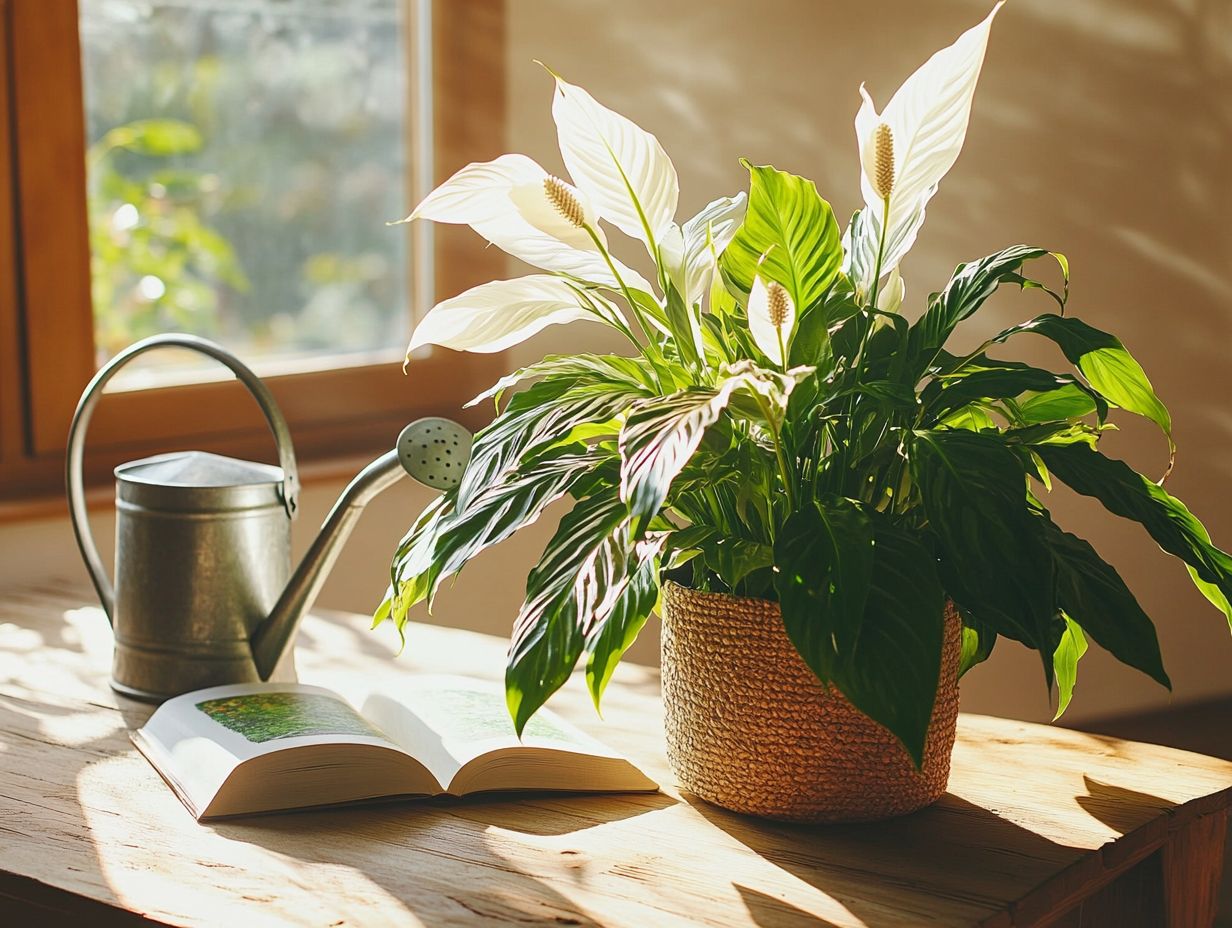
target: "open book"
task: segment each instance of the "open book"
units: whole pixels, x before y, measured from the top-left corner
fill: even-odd
[[[170,699],[131,738],[191,812],[200,819],[402,796],[461,795],[484,791],[526,790],[609,791],[654,791],[658,786],[628,761],[550,711],[540,710],[517,740],[499,688],[458,677],[417,677],[394,691],[377,691],[367,698],[359,712],[334,692],[310,685],[278,683],[232,685],[201,690]]]

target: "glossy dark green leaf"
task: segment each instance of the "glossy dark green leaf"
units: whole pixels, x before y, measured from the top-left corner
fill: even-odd
[[[806,663],[823,682],[833,681],[838,663],[851,653],[860,633],[873,570],[873,525],[868,515],[853,502],[841,498],[807,506],[790,516],[775,539],[776,584],[786,632]]]
[[[1093,388],[1111,403],[1153,421],[1161,428],[1169,443],[1170,461],[1175,452],[1170,414],[1158,397],[1140,365],[1116,337],[1093,327],[1077,318],[1046,314],[1000,333],[994,340],[1000,342],[1018,333],[1029,332],[1044,336],[1057,344],[1068,359],[1078,367]]]
[[[800,314],[789,351],[789,367],[821,364],[830,354],[830,329],[855,315],[858,311],[851,289],[844,278],[839,278],[826,293],[823,301],[805,309]]]
[[[759,269],[764,276],[786,288],[799,313],[820,302],[839,274],[843,256],[838,227],[830,206],[818,193],[814,182],[767,166],[758,166],[743,162],[750,172],[749,202],[744,222],[720,258],[720,266],[726,279],[747,295]]]
[[[922,396],[930,418],[940,419],[973,401],[1011,399],[1029,391],[1041,392],[1054,391],[1067,386],[1080,390],[1074,377],[1055,373],[1026,365],[1017,365],[998,369],[978,370],[965,375],[955,375],[934,380],[925,390]]]
[[[962,430],[915,431],[908,448],[910,469],[931,528],[941,544],[941,573],[945,588],[956,601],[998,633],[1047,652],[1049,625],[1054,614],[1052,562],[1042,541],[1040,525],[1027,508],[1025,466],[996,436]],[[1051,656],[1049,652],[1045,672],[1051,683]]]
[[[1116,570],[1102,559],[1087,541],[1062,530],[1049,520],[1044,519],[1044,535],[1055,564],[1056,575],[1057,605],[1102,647],[1123,663],[1140,670],[1164,686],[1170,688],[1170,680],[1164,670],[1155,628]]]
[[[1192,569],[1191,574],[1201,591],[1222,611],[1232,626],[1232,557],[1214,546],[1206,529],[1181,501],[1122,462],[1107,457],[1081,444],[1057,446],[1040,446],[1035,449],[1053,474],[1080,494],[1095,498],[1114,514],[1140,523],[1163,550],[1181,559]]]
[[[834,682],[855,707],[898,737],[918,768],[921,764],[938,685],[944,633],[944,595],[937,573],[935,556],[916,530],[898,527],[884,517],[874,517],[874,549],[873,566],[864,613],[856,639],[840,651],[841,658]]]
[[[735,590],[738,586],[750,573],[774,566],[774,551],[770,545],[730,536],[714,539],[703,547],[703,557],[707,566],[717,574],[729,588]]]
[[[942,292],[931,300],[925,314],[912,326],[910,354],[915,360],[917,372],[922,373],[945,343],[958,323],[975,313],[1001,284],[1007,282],[1017,283],[1018,271],[1026,261],[1048,254],[1047,250],[1020,245],[1016,245],[975,261],[959,266]]]

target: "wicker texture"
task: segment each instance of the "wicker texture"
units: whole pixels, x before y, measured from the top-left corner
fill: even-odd
[[[682,788],[702,798],[735,811],[786,820],[816,822],[870,821],[909,813],[937,801],[946,790],[956,730],[961,624],[955,607],[947,603],[941,675],[921,771],[916,771],[903,747],[885,729],[856,710],[839,692],[822,686],[795,650],[784,630],[777,603],[694,591],[670,582],[663,589],[662,673],[668,758]]]

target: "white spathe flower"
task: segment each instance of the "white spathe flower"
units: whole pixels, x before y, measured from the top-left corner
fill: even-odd
[[[566,167],[573,181],[595,204],[603,218],[628,235],[645,242],[652,254],[673,223],[678,203],[679,187],[675,168],[655,136],[621,115],[598,103],[588,92],[554,75],[556,82],[552,110],[557,129],[559,146]]]
[[[896,266],[892,271],[878,292],[876,308],[888,313],[894,313],[898,311],[902,304],[905,297],[905,285],[899,267]]]
[[[747,195],[742,192],[734,197],[725,197],[714,200],[692,218],[685,222],[682,231],[684,250],[683,262],[686,287],[686,301],[691,305],[698,302],[709,292],[717,267],[718,259],[737,232],[744,218],[747,205]]]
[[[780,368],[785,367],[788,344],[795,324],[796,309],[792,300],[783,286],[773,281],[765,281],[759,271],[753,282],[748,301],[748,320],[750,332],[758,348]]]
[[[591,200],[579,188],[552,176],[528,156],[507,153],[490,162],[472,163],[462,168],[425,197],[405,221],[424,219],[439,222],[470,225],[478,234],[507,253],[535,267],[572,276],[609,287],[617,287],[617,281],[594,240],[576,219],[590,227],[606,248],[606,239],[598,224],[599,214]],[[630,288],[653,292],[643,276],[612,259],[622,279]],[[550,194],[550,187],[563,192],[570,208],[566,212]]]
[[[1001,0],[982,22],[963,33],[952,45],[937,52],[902,84],[880,115],[862,84],[860,91],[863,101],[854,121],[862,165],[861,184],[866,205],[860,235],[865,241],[851,244],[853,248],[876,251],[880,242],[885,204],[884,193],[889,192],[889,216],[881,265],[883,275],[894,269],[913,244],[924,217],[926,205],[957,158],[966,137],[973,96],[985,56],[992,21],[1005,0]],[[855,280],[857,288],[867,293],[871,289],[874,267],[858,262],[867,279]],[[879,165],[877,155],[879,147],[884,155]],[[891,159],[887,176],[885,154]]]
[[[743,219],[747,202],[747,196],[743,192],[734,197],[725,197],[714,200],[681,226],[672,223],[659,241],[661,264],[667,273],[668,278],[689,307],[700,304],[705,296],[709,294],[712,282],[717,271],[718,259],[737,232]]]
[[[512,280],[499,280],[480,285],[436,305],[416,326],[407,351],[408,358],[415,349],[428,345],[437,345],[457,350],[484,353],[501,351],[521,342],[548,326],[582,320],[602,321],[616,316],[615,307],[592,292],[587,295],[601,313],[600,317],[585,307],[579,294],[567,280],[549,275],[530,275]]]

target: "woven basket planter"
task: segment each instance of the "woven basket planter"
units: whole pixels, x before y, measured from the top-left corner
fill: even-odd
[[[956,608],[947,604],[941,675],[921,770],[916,771],[903,747],[885,729],[856,710],[839,692],[822,686],[797,653],[784,631],[778,603],[695,591],[670,582],[663,589],[662,675],[668,760],[682,788],[706,800],[735,811],[784,820],[812,822],[872,821],[910,813],[938,800],[946,790],[956,730],[961,627]]]

